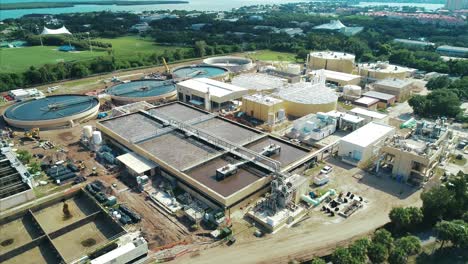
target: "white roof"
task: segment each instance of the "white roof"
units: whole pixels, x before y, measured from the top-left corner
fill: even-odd
[[[371,122],[366,125],[358,129],[344,137],[340,139],[340,141],[349,143],[363,147],[366,147],[386,137],[389,133],[393,133],[396,128],[383,124]]]
[[[244,95],[248,94],[248,90],[244,88],[230,84],[206,78],[194,78],[181,82],[177,84],[178,89],[188,89],[192,91],[192,93],[202,97],[209,92],[212,100],[219,103],[240,98]]]
[[[339,20],[332,20],[328,23],[313,27],[315,28],[313,29],[322,29],[333,30],[337,30],[347,27]]]
[[[247,95],[242,98],[249,101],[252,101],[266,105],[274,105],[283,102],[283,100],[266,95],[256,94],[252,94],[254,95]]]
[[[134,243],[128,243],[126,244],[121,246],[91,261],[91,264],[101,264],[112,263],[110,262],[120,256],[122,256],[130,252],[137,247],[135,245]]]
[[[135,153],[131,152],[130,152],[117,157],[117,159],[121,162],[127,167],[134,171],[135,173],[140,174],[157,167],[157,164],[142,157]]]
[[[386,117],[387,115],[373,111],[368,110],[361,108],[358,107],[351,109],[349,112],[363,116],[365,116],[377,119],[382,119]]]
[[[315,52],[311,52],[310,55],[313,57],[317,57],[327,59],[337,59],[335,60],[342,59],[353,60],[355,59],[355,55],[349,53],[333,51],[319,51]]]
[[[12,90],[8,92],[14,96],[22,96],[29,95],[29,94],[26,90],[22,89],[15,89],[17,90]]]
[[[319,83],[313,84],[309,82],[300,82],[302,83],[291,84],[280,90],[275,95],[284,100],[304,104],[328,104],[333,102],[337,102],[338,97],[332,89],[325,87],[324,83]]]
[[[341,117],[344,120],[351,123],[359,123],[365,120],[361,117],[356,115],[352,115],[347,113],[341,112],[334,110],[332,111],[328,112],[325,114],[331,117],[337,118]]]
[[[273,90],[282,87],[288,80],[278,77],[267,74],[257,73],[246,73],[234,77],[231,82],[234,85],[246,88],[246,89],[259,91],[264,90]]]
[[[363,98],[358,98],[360,99],[353,101],[356,103],[367,105],[372,105],[378,103],[379,101],[378,99],[367,97],[361,97]]]
[[[345,81],[349,81],[362,77],[359,75],[357,75],[340,72],[335,71],[327,70],[324,69],[323,71],[325,75],[326,79],[337,80]]]
[[[378,62],[376,63],[362,63],[358,65],[358,68],[363,69],[365,69],[371,72],[379,72],[392,73],[413,72],[415,69],[410,68],[396,65],[390,64],[387,62]]]
[[[387,78],[386,79],[380,80],[373,84],[376,86],[383,85],[381,86],[386,86],[399,89],[403,89],[407,87],[413,83],[413,81],[406,79]]]
[[[60,27],[62,28],[56,29],[50,29],[46,27],[45,26],[42,32],[41,35],[52,35],[63,34],[67,34],[71,35],[72,33],[64,26]]]

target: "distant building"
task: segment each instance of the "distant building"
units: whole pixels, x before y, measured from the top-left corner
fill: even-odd
[[[329,83],[339,86],[353,85],[357,85],[360,83],[361,77],[362,76],[352,74],[335,71],[329,70],[323,70],[324,73],[326,78],[326,82]],[[315,72],[313,71],[310,73],[312,74]]]
[[[431,42],[424,41],[420,41],[405,39],[401,39],[397,38],[393,40],[395,41],[393,42],[408,46],[419,47],[421,47],[434,46],[435,44]]]
[[[356,34],[362,31],[364,27],[348,27],[343,24],[340,20],[332,20],[328,23],[313,27],[315,28],[313,29],[325,30],[338,31],[347,36],[351,36]]]
[[[393,95],[396,97],[396,101],[401,102],[402,102],[408,99],[411,95],[411,90],[413,82],[413,81],[406,79],[386,78],[388,79],[381,80],[374,83],[372,85],[375,91]]]
[[[304,34],[302,29],[300,28],[282,28],[284,29],[280,29],[281,34],[282,33],[285,33],[292,37],[298,35],[302,35]]]
[[[464,47],[460,47],[445,45],[441,45],[443,46],[439,46],[436,50],[436,52],[442,55],[456,57],[468,57],[468,48]]]
[[[257,15],[251,15],[253,16],[249,16],[248,20],[251,21],[262,21],[264,20],[263,16]]]
[[[162,14],[153,14],[146,16],[141,16],[140,19],[143,22],[149,22],[158,20],[167,19],[165,18],[174,19],[179,18],[179,16],[174,14],[166,13]]]
[[[467,9],[468,7],[468,0],[447,0],[446,5],[445,3],[445,8],[451,11],[459,10],[463,9]]]
[[[199,31],[206,26],[207,26],[211,24],[203,23],[198,23],[196,24],[192,24],[191,27],[192,30]]]
[[[137,31],[141,33],[142,32],[144,32],[150,29],[150,27],[148,23],[144,22],[136,24],[131,27],[131,30]]]

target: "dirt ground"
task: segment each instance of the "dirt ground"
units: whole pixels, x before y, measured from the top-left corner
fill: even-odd
[[[334,167],[330,183],[320,189],[327,190],[333,187],[338,193],[350,191],[364,198],[364,206],[346,220],[340,216],[330,217],[320,211],[320,207],[310,210],[307,218],[293,227],[285,228],[274,234],[268,234],[262,238],[253,237],[254,227],[240,217],[246,212],[238,213],[238,219],[233,219],[234,225],[234,233],[238,242],[229,247],[224,245],[211,248],[206,247],[195,254],[188,254],[176,259],[173,263],[229,263],[231,259],[236,259],[236,263],[286,263],[291,260],[305,260],[310,259],[314,256],[328,254],[337,246],[345,244],[352,240],[365,235],[388,222],[388,213],[394,206],[418,206],[422,204],[419,198],[420,191],[387,178],[371,175],[335,160],[330,160],[329,164]]]

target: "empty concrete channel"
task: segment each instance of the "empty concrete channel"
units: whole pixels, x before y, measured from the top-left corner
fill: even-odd
[[[124,234],[125,230],[118,224],[84,191],[79,190],[63,196],[59,197],[26,210],[8,216],[0,220],[0,226],[2,233],[0,244],[0,263],[70,263],[106,244]]]

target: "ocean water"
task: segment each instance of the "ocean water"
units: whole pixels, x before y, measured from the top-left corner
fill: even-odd
[[[173,4],[151,5],[120,6],[112,5],[80,5],[72,7],[62,8],[48,8],[32,9],[10,10],[2,10],[0,13],[0,20],[11,18],[18,18],[27,14],[54,14],[67,13],[84,12],[105,11],[109,10],[114,11],[140,12],[154,10],[188,10],[211,11],[228,11],[234,8],[238,8],[244,6],[262,4],[279,4],[299,2],[308,2],[310,1],[298,0],[188,0],[189,4]],[[444,6],[440,4],[401,3],[362,2],[356,6],[390,5],[391,6],[413,6],[424,7],[428,10],[434,10]],[[57,1],[67,2],[67,0],[0,0],[3,3],[39,2],[59,2]],[[87,1],[85,0],[72,0],[75,1]]]
[[[150,5],[121,6],[111,5],[80,5],[72,7],[62,8],[49,8],[12,10],[2,10],[0,19],[2,20],[8,18],[18,18],[24,15],[36,13],[43,14],[51,14],[68,13],[83,12],[104,11],[108,10],[115,11],[119,11],[138,12],[154,10],[188,10],[211,11],[228,11],[234,8],[250,5],[265,4],[281,4],[295,2],[301,2],[301,0],[188,0],[189,4],[172,4]],[[3,3],[40,2],[68,2],[65,0],[0,0]],[[87,1],[85,0],[72,0],[75,1]]]

